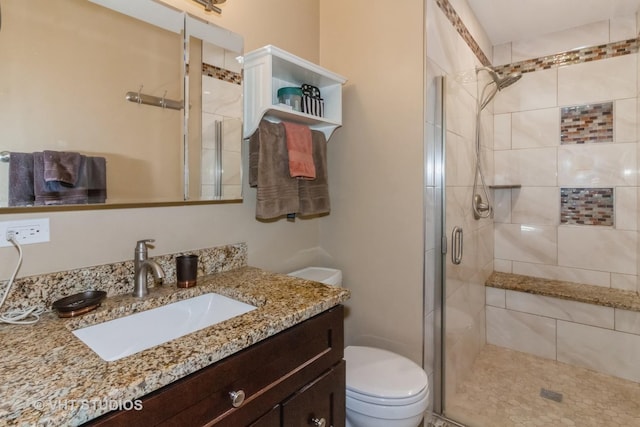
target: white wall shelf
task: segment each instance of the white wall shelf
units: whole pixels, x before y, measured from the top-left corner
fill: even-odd
[[[305,124],[313,129],[322,131],[328,140],[336,128],[342,125],[342,85],[346,82],[345,78],[304,59],[298,57],[272,45],[268,45],[244,55],[244,138],[249,138],[256,130],[262,118],[277,122],[284,120]],[[277,90],[283,87],[299,87],[305,83],[318,87],[324,100],[324,117],[316,116],[296,111],[279,103],[277,97]]]

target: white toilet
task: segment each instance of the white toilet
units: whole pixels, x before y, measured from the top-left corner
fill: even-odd
[[[373,347],[347,346],[344,352],[346,363],[346,427],[417,427],[421,422],[428,406],[429,396],[428,378],[423,369],[412,361],[395,353]],[[340,270],[318,267],[310,267],[288,273],[292,276],[320,282],[334,286],[342,286],[342,274]]]

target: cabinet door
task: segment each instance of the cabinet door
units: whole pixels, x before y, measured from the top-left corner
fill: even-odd
[[[345,427],[345,362],[341,360],[339,364],[302,389],[284,403],[282,413],[282,426],[287,427],[302,427],[306,426],[317,427]]]

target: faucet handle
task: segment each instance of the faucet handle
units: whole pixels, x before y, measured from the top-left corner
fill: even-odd
[[[146,252],[147,250],[147,243],[154,243],[155,241],[155,239],[145,239],[137,241],[136,246],[136,252]]]

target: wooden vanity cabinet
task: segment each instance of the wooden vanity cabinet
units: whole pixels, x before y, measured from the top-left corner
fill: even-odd
[[[119,411],[106,414],[86,424],[93,426],[151,426],[282,427],[321,426],[345,427],[345,363],[343,359],[343,306],[337,306],[331,309],[160,389],[142,398],[142,410]],[[236,393],[236,407],[234,407],[232,393]],[[241,391],[245,395],[242,404],[240,396]]]

